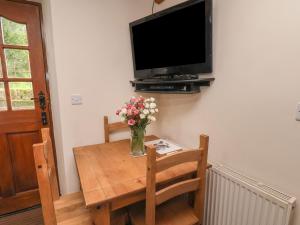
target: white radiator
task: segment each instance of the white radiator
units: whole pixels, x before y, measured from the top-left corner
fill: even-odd
[[[248,177],[242,175],[230,169],[220,165],[214,165],[208,172],[207,180],[206,203],[204,220],[203,225],[290,225],[295,205],[296,199],[288,195],[274,189],[268,186],[258,182]]]

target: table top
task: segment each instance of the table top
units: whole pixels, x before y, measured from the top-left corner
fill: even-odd
[[[88,207],[96,206],[133,193],[145,192],[146,184],[146,156],[138,157],[134,157],[130,155],[130,139],[108,143],[79,147],[73,149],[81,185],[86,205]],[[157,183],[159,184],[171,181],[195,172],[196,170],[196,163],[186,163],[171,168],[163,172],[157,174]],[[154,136],[148,136],[147,141],[158,139]]]

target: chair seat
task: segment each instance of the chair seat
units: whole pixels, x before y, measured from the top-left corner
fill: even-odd
[[[74,193],[61,196],[58,200],[54,201],[54,206],[57,214],[63,213],[66,211],[71,211],[75,208],[79,207],[84,206],[84,200],[83,195],[81,192],[78,192]]]
[[[54,203],[56,214],[57,224],[60,225],[93,225],[93,223],[91,215],[89,210],[85,206],[83,195],[80,191],[76,193],[70,194],[62,196],[59,200],[55,201]],[[112,213],[111,220],[111,225],[125,225],[126,212],[123,210],[119,210],[117,211]]]
[[[156,208],[156,225],[194,225],[199,222],[198,218],[195,216],[193,208],[189,206],[186,199],[182,197],[178,197],[162,204]],[[135,205],[131,207],[129,213],[131,221],[133,225],[145,225],[145,204],[144,202]]]
[[[83,196],[81,192],[77,192],[77,193],[68,194],[63,196],[58,200],[54,202],[55,211],[56,211],[57,224],[60,225],[93,225],[92,220],[88,209],[85,208],[84,200]]]
[[[78,209],[73,212],[60,217],[57,217],[57,225],[93,225],[92,219],[90,214],[88,210],[84,209]]]

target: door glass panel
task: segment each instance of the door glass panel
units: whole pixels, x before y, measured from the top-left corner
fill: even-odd
[[[0,58],[0,78],[3,78],[3,74],[2,65],[1,56]]]
[[[5,49],[5,57],[7,69],[7,72],[8,78],[31,78],[30,64],[29,57],[29,52],[28,50],[10,49]]]
[[[7,110],[6,94],[5,93],[4,83],[2,82],[0,82],[0,111],[4,111]]]
[[[27,46],[28,46],[27,28],[25,24],[22,24],[14,22],[5,18],[1,17],[1,24],[4,44],[10,45]]]
[[[14,110],[29,110],[34,109],[34,101],[30,99],[33,98],[33,90],[32,83],[30,82],[9,82],[9,86],[11,101],[13,111]]]

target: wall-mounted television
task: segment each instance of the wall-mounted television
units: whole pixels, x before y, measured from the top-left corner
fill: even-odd
[[[135,79],[145,79],[157,76],[167,76],[187,74],[191,75],[196,74],[203,74],[212,72],[212,0],[191,0],[130,23],[130,29]]]

